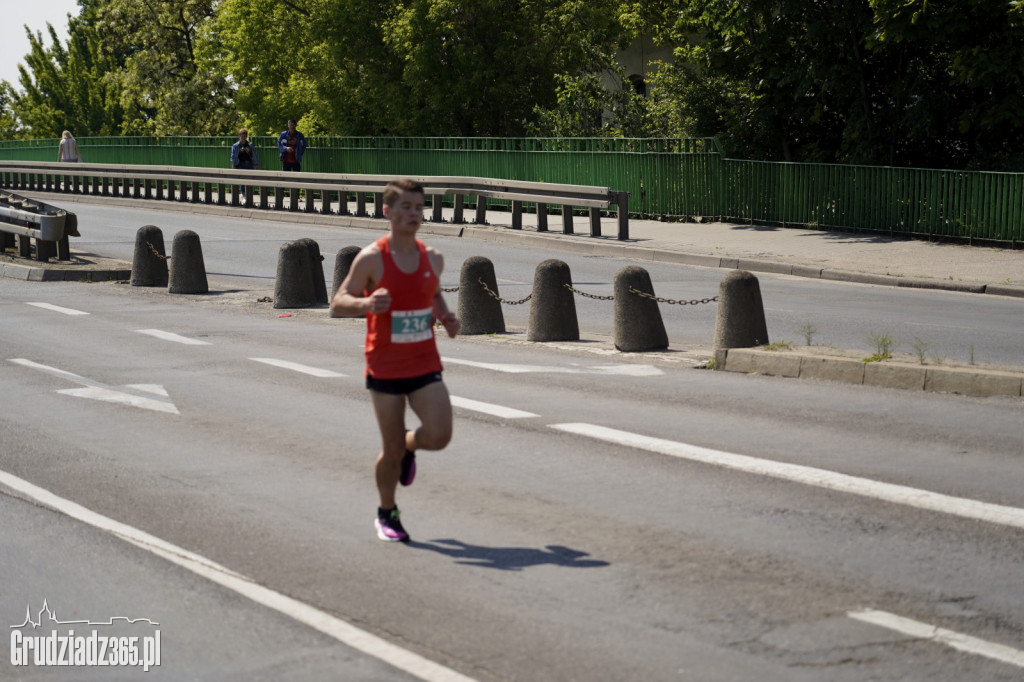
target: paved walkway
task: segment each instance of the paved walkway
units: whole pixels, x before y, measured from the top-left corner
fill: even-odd
[[[873,283],[961,290],[1024,297],[1024,249],[1010,249],[906,239],[866,233],[830,232],[795,228],[770,227],[723,223],[673,223],[645,220],[631,220],[629,242],[618,241],[615,219],[603,219],[601,240],[589,237],[589,220],[580,217],[574,221],[574,236],[561,235],[561,221],[550,219],[548,238],[619,245],[625,249],[654,250],[664,255],[651,257],[659,261],[671,254],[694,256],[692,263],[711,265],[718,259],[720,267],[737,267],[753,271],[786,272],[797,275]],[[511,226],[511,216],[492,211],[487,217],[493,226]],[[533,216],[524,216],[524,232],[539,236],[534,230]]]

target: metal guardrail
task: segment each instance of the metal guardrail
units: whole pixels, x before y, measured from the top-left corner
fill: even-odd
[[[70,254],[68,244],[68,226],[75,227],[74,214],[70,214],[64,209],[4,191],[0,191],[0,232],[18,235],[20,239],[18,245],[20,254],[24,257],[31,257],[31,248],[30,239],[37,239],[37,259],[46,260],[55,252],[59,260],[70,260]],[[40,242],[51,243],[48,247]]]
[[[175,166],[124,165],[28,161],[0,161],[0,188],[102,195],[223,205],[242,205],[242,195],[247,206],[260,209],[317,212],[316,203],[319,198],[319,213],[348,215],[348,196],[355,195],[358,216],[368,216],[366,197],[373,194],[374,217],[382,217],[382,193],[394,175],[365,175],[203,168]],[[475,197],[475,223],[484,224],[488,198],[512,202],[512,229],[521,229],[524,204],[535,204],[537,212],[538,231],[547,231],[548,207],[554,205],[561,206],[564,233],[573,234],[573,208],[588,208],[591,236],[601,236],[600,211],[615,206],[618,220],[618,239],[628,239],[629,194],[604,187],[507,180],[477,177],[407,175],[421,183],[431,201],[430,221],[442,222],[443,197],[451,196],[454,209],[453,223],[465,223],[465,197]],[[305,205],[300,209],[299,194],[305,191]],[[254,202],[256,188],[259,195],[259,205]],[[289,195],[287,203],[284,196],[286,189]]]

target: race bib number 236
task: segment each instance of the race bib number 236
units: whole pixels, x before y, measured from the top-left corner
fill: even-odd
[[[391,311],[392,320],[391,339],[392,343],[413,343],[426,340],[432,337],[431,326],[431,308],[417,310],[397,311]]]

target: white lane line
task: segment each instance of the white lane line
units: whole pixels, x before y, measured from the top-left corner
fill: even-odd
[[[444,356],[441,361],[450,364],[456,364],[512,374],[529,373],[546,373],[589,374],[643,377],[664,375],[663,371],[653,366],[628,364],[622,365],[599,365],[586,367],[578,365],[559,365],[553,366],[500,363],[485,363]]]
[[[882,611],[868,609],[860,611],[852,611],[847,614],[850,618],[872,624],[917,638],[931,640],[961,651],[985,657],[1022,668],[1024,668],[1024,651],[991,642]]]
[[[427,682],[476,682],[470,678],[389,642],[318,609],[255,583],[250,579],[210,560],[133,527],[101,515],[6,472],[0,470],[0,484],[72,518],[110,533],[144,550],[148,551],[245,597],[258,604],[275,610],[323,633],[348,646]]]
[[[148,335],[160,339],[188,345],[211,345],[209,342],[201,340],[188,338],[177,334],[155,329],[144,329],[140,330],[134,330],[138,333]]]
[[[508,419],[526,418],[539,417],[537,414],[516,409],[455,396],[450,396],[451,404],[455,407],[466,409]]]
[[[27,302],[27,305],[29,305],[71,316],[75,316],[90,315],[90,313],[42,302]]]
[[[865,479],[816,468],[755,458],[632,433],[585,423],[568,423],[551,425],[555,429],[617,444],[749,473],[767,476],[937,512],[1024,529],[1024,509],[960,498],[909,487]]]
[[[251,360],[273,366],[298,372],[321,378],[337,378],[346,377],[346,375],[332,371],[308,366],[288,361],[270,358],[249,358]]]

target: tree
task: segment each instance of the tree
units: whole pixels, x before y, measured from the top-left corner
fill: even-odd
[[[751,0],[723,0],[711,3],[688,0],[649,0],[633,4],[623,15],[625,23],[678,47],[675,63],[661,70],[655,85],[668,91],[659,112],[663,126],[693,126],[686,134],[720,137],[732,154],[765,159],[969,167],[1024,162],[1020,140],[1024,131],[1024,88],[1021,83],[1024,54],[1020,1],[969,0],[941,3],[913,0],[777,0],[768,3]]]
[[[479,0],[471,4],[454,0],[415,0],[399,7],[385,28],[385,42],[401,61],[403,92],[411,105],[395,112],[399,128],[413,135],[454,135],[521,136],[536,107],[554,105],[559,75],[580,76],[604,67],[604,57],[618,42],[621,32],[612,10],[619,3],[606,0],[555,0],[528,2],[517,0]]]
[[[613,10],[617,0],[478,0],[474,3],[438,0],[222,0],[214,27],[215,52],[238,87],[238,106],[247,112],[247,120],[259,129],[280,124],[287,112],[310,123],[307,127],[342,134],[440,136],[483,135],[522,135],[537,103],[554,104],[557,76],[562,73],[581,74],[598,63],[620,34]]]
[[[13,103],[16,93],[11,85],[6,81],[0,81],[0,139],[14,139],[20,137],[20,124],[13,109]]]
[[[324,94],[338,87],[337,73],[329,57],[325,37],[333,31],[329,14],[331,3],[326,0],[222,0],[217,6],[216,16],[201,35],[199,62],[206,71],[226,73],[233,86],[237,115],[246,126],[260,133],[280,132],[289,118],[298,119],[304,132],[322,133],[330,131],[333,113]]]
[[[202,33],[215,14],[215,0],[98,0],[97,28],[103,36],[103,53],[121,60],[122,67],[108,73],[107,82],[121,94],[121,103],[126,113],[122,129],[123,134],[181,135],[212,135],[228,133],[239,119],[233,103],[234,90],[226,75],[197,60],[197,47]]]
[[[32,33],[26,26],[31,51],[25,57],[25,65],[19,65],[19,80],[23,89],[20,93],[11,90],[11,112],[18,123],[18,136],[40,138],[59,137],[64,129],[73,130],[76,135],[107,135],[119,132],[123,117],[118,90],[107,81],[106,75],[119,67],[115,56],[104,53],[101,47],[101,37],[95,25],[97,0],[79,0],[82,7],[79,17],[69,17],[69,40],[62,45],[52,25],[46,25],[51,45],[45,46],[41,32]]]

